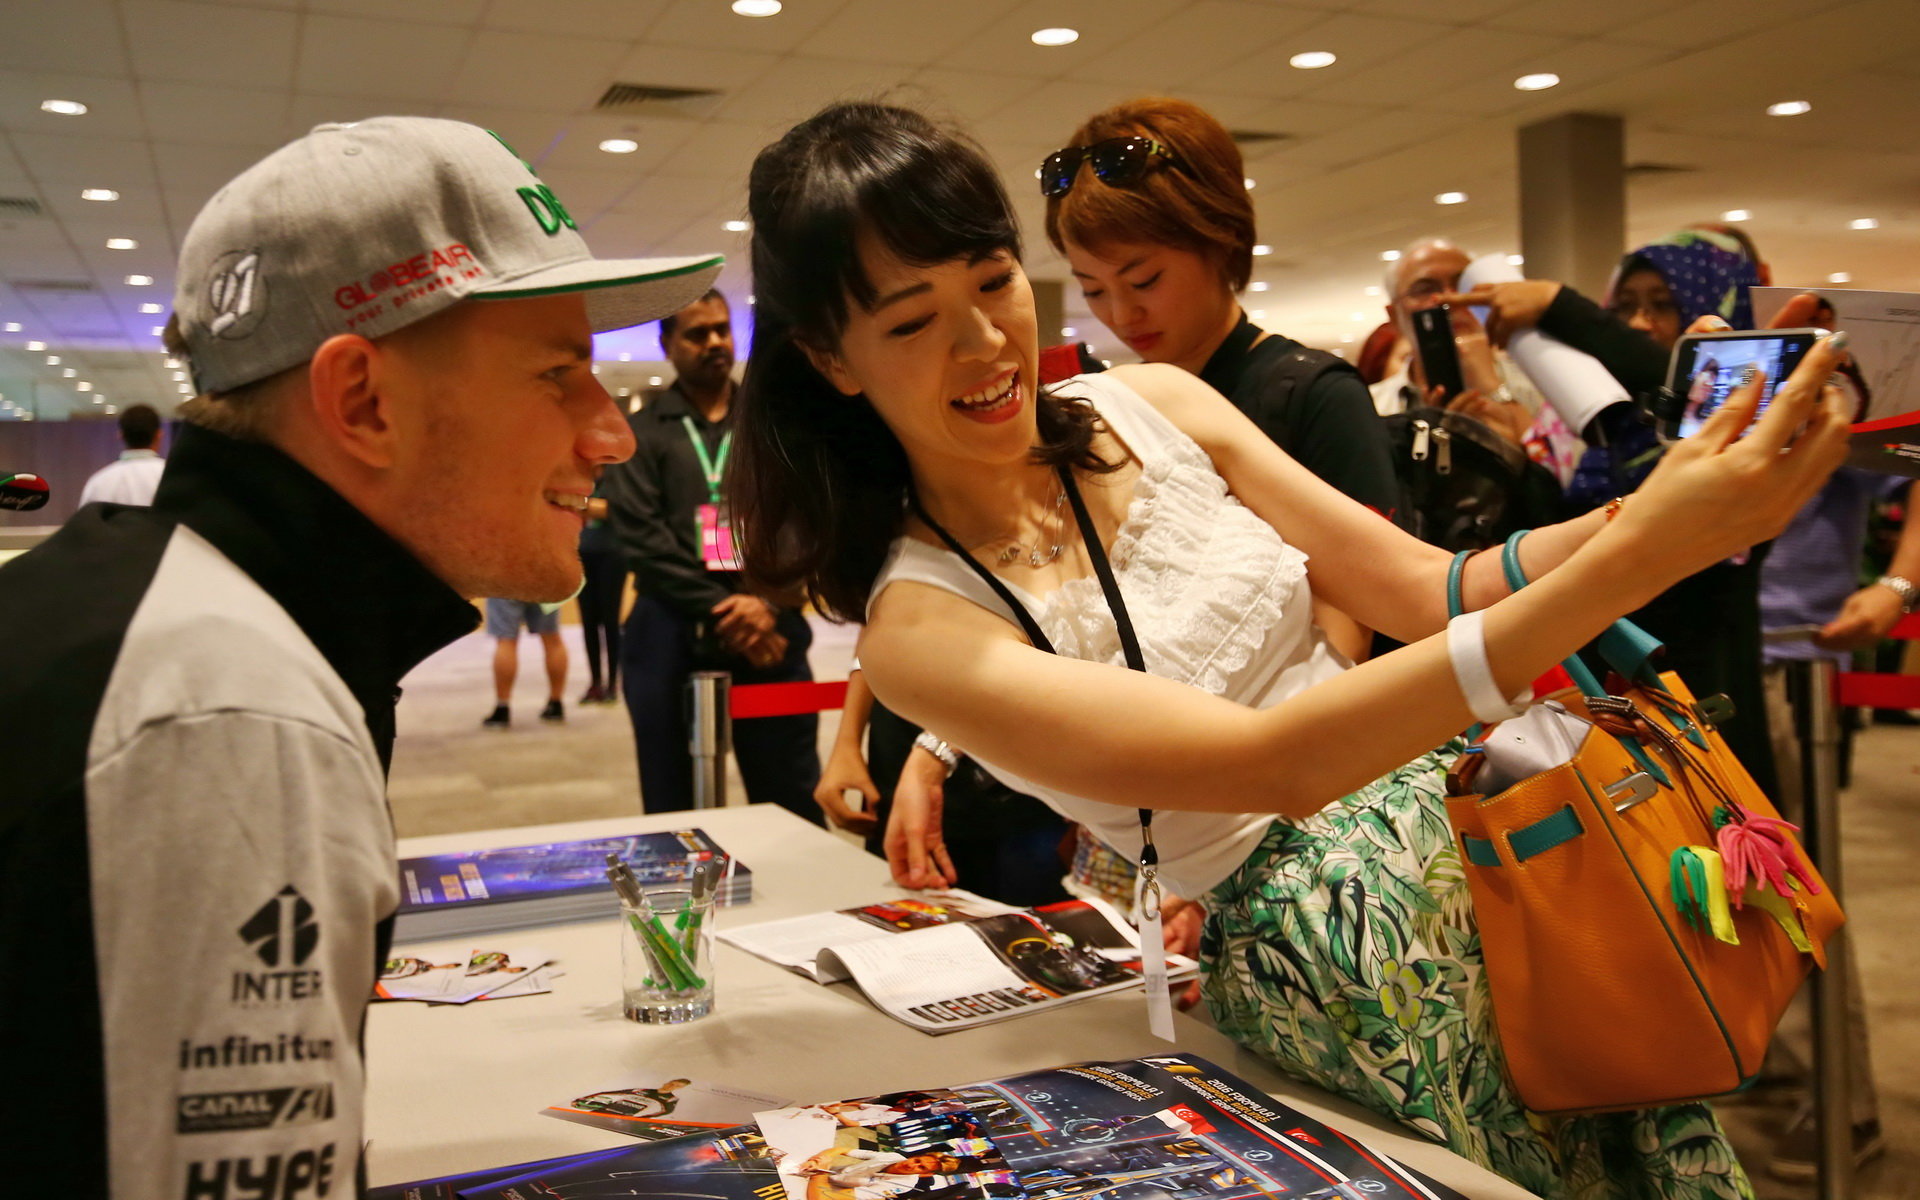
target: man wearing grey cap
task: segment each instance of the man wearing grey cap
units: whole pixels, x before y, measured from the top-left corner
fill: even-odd
[[[94,505],[0,573],[0,626],[36,632],[0,643],[0,673],[18,700],[0,731],[0,965],[0,1052],[8,1062],[51,1061],[56,1069],[8,1119],[8,1138],[35,1151],[11,1165],[66,1195],[317,1198],[354,1188],[363,1144],[361,1024],[399,896],[384,785],[400,677],[427,655],[475,626],[472,595],[559,602],[580,585],[577,538],[598,471],[632,452],[626,420],[591,372],[591,334],[671,313],[712,285],[720,259],[594,260],[561,202],[503,142],[475,126],[413,117],[320,127],[241,174],[206,204],[184,239],[171,328],[197,384],[153,508]]]

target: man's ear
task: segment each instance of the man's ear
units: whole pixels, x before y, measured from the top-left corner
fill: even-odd
[[[846,369],[838,356],[832,352],[820,350],[805,342],[796,339],[796,343],[814,367],[837,390],[850,397],[861,395],[863,390]]]
[[[392,365],[384,361],[381,349],[360,335],[346,334],[329,338],[315,353],[309,365],[309,403],[317,425],[325,437],[338,451],[370,468],[383,469],[394,465],[394,430],[390,403],[381,390]]]

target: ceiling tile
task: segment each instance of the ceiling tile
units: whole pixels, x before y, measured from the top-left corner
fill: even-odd
[[[1245,58],[1250,48],[1267,46],[1324,21],[1326,11],[1283,4],[1250,5],[1240,0],[1205,0],[1184,6],[1110,50],[1072,64],[1065,77],[1080,81],[1124,84],[1141,91],[1153,91],[1170,84],[1216,87],[1212,71]]]
[[[749,89],[730,94],[714,109],[714,117],[735,123],[759,125],[769,133],[768,140],[833,101],[874,98],[906,82],[914,74],[910,67],[792,56],[777,63]]]
[[[627,53],[625,43],[593,38],[483,31],[473,36],[465,61],[444,94],[447,102],[568,111],[589,109],[611,81],[611,68]]]
[[[290,12],[240,6],[188,3],[181,0],[123,0],[126,34],[135,74],[142,80],[176,80],[206,85],[259,89],[284,88],[292,71],[299,16]]]
[[[1040,86],[1038,81],[1027,77],[943,68],[928,68],[913,75],[903,100],[938,116],[972,122],[1014,104],[1021,103]]]
[[[471,36],[464,30],[367,18],[314,14],[304,20],[293,83],[300,92],[328,96],[382,99],[388,101],[434,102],[444,99],[464,57]]]
[[[480,20],[488,5],[488,0],[432,0],[432,3],[415,3],[406,6],[408,21],[426,20],[441,24],[471,27]],[[351,16],[384,17],[393,15],[396,8],[395,0],[297,0],[309,12]]]
[[[1491,28],[1573,36],[1594,36],[1625,28],[1657,34],[1664,14],[1675,7],[1673,0],[1610,0],[1606,3],[1588,3],[1583,0],[1524,0],[1520,4],[1488,18],[1484,23]]]
[[[781,59],[781,55],[760,51],[745,51],[730,47],[699,47],[647,42],[630,49],[613,67],[613,79],[622,82],[666,87],[697,88],[730,91],[748,86],[760,78]]]
[[[492,0],[481,22],[486,29],[515,32],[580,35],[625,42],[639,40],[666,8],[669,0],[544,0],[531,4],[518,0]]]
[[[1455,97],[1473,94],[1484,96],[1489,87],[1511,93],[1512,65],[1550,62],[1552,54],[1571,45],[1571,40],[1536,34],[1480,28],[1457,29],[1422,45],[1418,58],[1382,62],[1333,76],[1330,69],[1309,94],[1313,99],[1352,103],[1384,103],[1426,107],[1439,111],[1472,111]],[[1466,82],[1435,73],[1427,64],[1475,62],[1476,74]]]
[[[786,54],[844,7],[847,0],[810,0],[806,3],[788,3],[781,13],[769,18],[749,18],[733,14],[721,0],[672,0],[647,31],[646,40],[651,43],[765,52]],[[895,3],[899,0],[859,0],[868,3]]]
[[[127,70],[120,24],[110,0],[7,0],[4,19],[4,37],[0,37],[0,68],[40,72],[69,72],[80,75],[123,76]]]
[[[932,4],[901,3],[897,0],[854,2],[842,7],[835,17],[792,45],[796,54],[915,66],[931,64],[947,65],[975,61],[985,56],[983,32],[1020,0],[974,0],[970,3]]]
[[[261,154],[283,144],[288,93],[284,90],[256,91],[209,87],[194,84],[153,82],[142,86],[141,95],[151,129],[163,132],[171,141],[208,142],[246,146]]]
[[[1410,52],[1452,31],[1452,26],[1428,20],[1410,20],[1341,12],[1286,36],[1273,44],[1209,72],[1207,86],[1216,90],[1280,97],[1313,96],[1319,87],[1336,83],[1358,68],[1389,60],[1403,63],[1410,72],[1422,69],[1428,60],[1408,58]],[[1308,51],[1330,51],[1339,57],[1333,66],[1311,70],[1293,69],[1287,62],[1292,55]]]

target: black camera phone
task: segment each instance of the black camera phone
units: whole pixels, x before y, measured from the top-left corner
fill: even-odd
[[[1412,313],[1416,350],[1428,391],[1438,386],[1443,394],[1439,403],[1443,404],[1464,392],[1465,386],[1451,320],[1451,308],[1445,304]]]
[[[1665,440],[1676,440],[1694,435],[1740,383],[1748,366],[1756,366],[1766,374],[1757,414],[1765,412],[1779,385],[1791,374],[1807,351],[1829,331],[1812,328],[1729,331],[1685,335],[1677,342],[1670,363],[1666,386],[1654,413],[1657,432]]]

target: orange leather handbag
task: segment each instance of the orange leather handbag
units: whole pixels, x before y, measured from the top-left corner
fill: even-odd
[[[1845,917],[1785,824],[1713,727],[1714,705],[1698,702],[1675,673],[1656,674],[1648,662],[1659,643],[1624,621],[1600,641],[1600,649],[1618,677],[1608,691],[1577,658],[1565,663],[1581,694],[1565,696],[1565,713],[1541,714],[1565,731],[1583,731],[1570,758],[1488,795],[1474,780],[1494,774],[1487,757],[1506,721],[1462,757],[1449,780],[1448,808],[1474,905],[1499,1038],[1519,1097],[1535,1112],[1565,1113],[1643,1108],[1733,1092],[1756,1078],[1773,1029],[1811,967],[1825,964],[1824,945]],[[1504,555],[1508,580],[1516,589],[1527,582],[1518,565],[1515,535]],[[1458,611],[1457,569],[1449,600]]]

